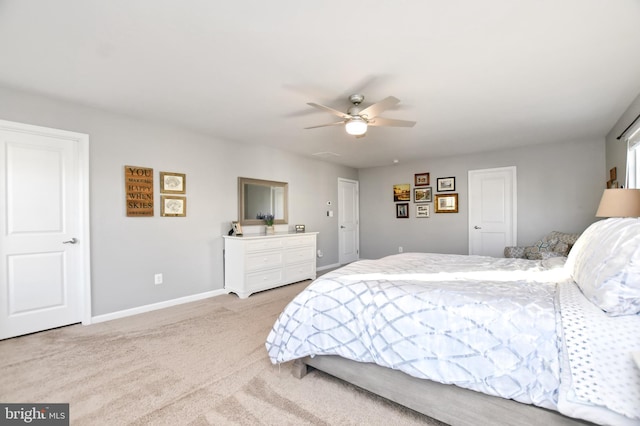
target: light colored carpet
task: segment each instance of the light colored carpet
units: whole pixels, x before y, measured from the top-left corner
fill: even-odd
[[[291,362],[274,367],[268,359],[264,343],[267,335],[279,313],[296,294],[308,285],[309,281],[255,294],[243,301],[234,295],[227,295],[90,326],[74,325],[17,338],[0,341],[0,401],[7,403],[70,403],[71,425],[227,425],[302,425],[412,425],[441,423],[315,370],[301,380],[291,376]]]

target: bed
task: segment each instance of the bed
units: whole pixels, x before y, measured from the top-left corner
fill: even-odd
[[[319,369],[449,424],[585,424],[640,425],[640,371],[634,360],[640,348],[640,219],[615,218],[596,222],[582,234],[567,257],[533,260],[422,253],[409,253],[355,262],[319,277],[288,304],[275,323],[265,343],[272,364],[294,361],[294,374],[302,378],[308,365]]]

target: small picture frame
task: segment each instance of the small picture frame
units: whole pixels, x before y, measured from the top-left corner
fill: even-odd
[[[393,190],[394,202],[405,201],[410,201],[411,193],[411,185],[407,183],[408,184],[397,184],[393,185]]]
[[[617,167],[614,167],[610,169],[610,180],[613,181],[617,180]]]
[[[409,216],[409,204],[407,203],[399,203],[397,204],[396,205],[396,218],[408,218]]]
[[[186,175],[181,173],[165,172],[160,172],[160,193],[185,194],[186,192]]]
[[[166,217],[182,217],[186,216],[186,197],[172,196],[166,196],[164,194],[161,198],[161,216]]]
[[[429,218],[430,216],[430,205],[428,204],[419,204],[421,205],[416,205],[416,218]]]
[[[435,213],[458,213],[458,194],[435,194]]]
[[[432,202],[432,187],[427,187],[425,188],[414,188],[414,201],[415,203],[419,203]]]
[[[437,178],[437,191],[440,192],[447,192],[451,191],[451,192],[455,191],[455,177],[446,177],[444,178]]]
[[[298,233],[304,233],[305,231],[305,225],[295,225],[295,232]]]
[[[430,174],[428,173],[419,173],[414,175],[414,185],[417,186],[426,186],[430,184]]]
[[[241,236],[243,233],[241,224],[237,221],[233,221],[232,224],[233,233],[238,236]]]

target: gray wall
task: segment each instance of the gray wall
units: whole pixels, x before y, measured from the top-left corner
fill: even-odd
[[[433,158],[385,167],[364,169],[359,170],[360,182],[360,202],[361,258],[377,258],[398,252],[398,247],[402,246],[405,252],[412,251],[468,254],[468,233],[467,190],[468,171],[473,170],[512,166],[517,166],[518,228],[518,245],[529,245],[552,230],[571,232],[582,231],[596,219],[594,215],[603,190],[603,176],[605,168],[605,140],[594,140],[532,146],[503,151],[442,158]],[[432,209],[430,218],[415,218],[415,203],[410,202],[409,219],[396,219],[392,191],[393,184],[410,183],[413,189],[414,173],[430,172],[431,185],[436,194],[436,177],[456,177],[456,191],[459,195],[459,213],[435,214]]]
[[[609,178],[609,170],[615,166],[617,170],[617,178],[620,185],[626,186],[626,168],[627,146],[623,139],[618,140],[617,138],[633,121],[640,113],[640,96],[639,94],[623,114],[611,130],[606,137],[606,168],[605,183]]]
[[[223,288],[222,237],[230,228],[230,222],[237,219],[237,176],[289,182],[289,224],[306,224],[307,231],[319,231],[318,246],[326,255],[317,261],[319,267],[338,263],[337,217],[326,218],[326,201],[337,203],[338,176],[357,180],[357,170],[302,157],[267,148],[236,144],[169,126],[117,115],[95,109],[0,87],[0,119],[90,134],[92,314],[96,316]],[[185,173],[187,185],[187,218],[160,218],[159,189],[155,182],[156,210],[153,218],[129,218],[125,216],[124,169],[125,164],[153,168],[156,182],[160,171]],[[164,273],[164,284],[156,286],[152,280],[155,273]]]
[[[605,145],[603,140],[584,141],[520,148],[506,151],[445,158],[434,158],[386,167],[356,170],[294,155],[264,147],[235,144],[159,123],[153,123],[0,87],[0,119],[90,134],[92,273],[93,315],[100,315],[223,288],[222,238],[237,215],[237,176],[289,182],[289,224],[304,223],[309,231],[319,231],[318,246],[325,256],[317,261],[319,267],[338,264],[337,216],[326,217],[326,201],[337,203],[337,178],[342,177],[360,181],[360,212],[361,258],[375,258],[395,253],[400,245],[407,251],[425,251],[466,254],[468,249],[467,214],[467,171],[516,165],[518,170],[518,238],[520,244],[530,244],[550,230],[580,231],[595,220],[594,214],[608,171],[605,165]],[[159,218],[159,202],[154,218],[129,218],[125,217],[123,165],[153,167],[156,181],[160,170],[185,173],[187,177],[187,218]],[[459,214],[433,214],[427,219],[415,219],[415,204],[410,202],[410,219],[396,219],[391,185],[398,183],[413,183],[414,173],[429,172],[435,190],[436,177],[455,176],[460,208]],[[153,284],[154,273],[163,273],[165,284],[158,286]]]

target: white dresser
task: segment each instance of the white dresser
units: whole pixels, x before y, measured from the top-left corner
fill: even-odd
[[[224,236],[224,286],[226,291],[235,293],[241,298],[246,298],[253,293],[308,279],[316,279],[316,240],[317,232],[305,233],[279,233],[268,235]]]

